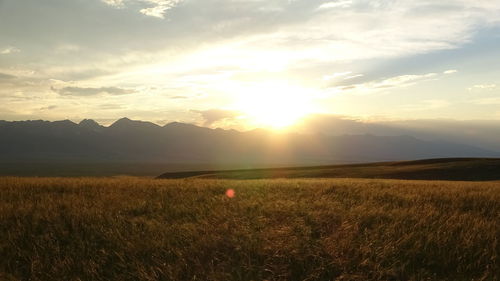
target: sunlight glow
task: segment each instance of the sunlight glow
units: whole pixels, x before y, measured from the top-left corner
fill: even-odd
[[[240,91],[236,101],[235,107],[245,114],[248,122],[258,126],[262,126],[274,129],[282,129],[294,124],[299,120],[312,112],[312,95],[308,90],[299,86],[293,85],[283,81],[273,81],[249,85]]]

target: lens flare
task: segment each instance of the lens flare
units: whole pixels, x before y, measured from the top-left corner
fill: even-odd
[[[226,196],[229,198],[234,198],[235,194],[235,191],[232,189],[228,189],[226,192]]]

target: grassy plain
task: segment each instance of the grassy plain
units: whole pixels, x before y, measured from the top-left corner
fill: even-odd
[[[201,179],[159,180],[123,177],[119,178],[26,178],[2,177],[0,183],[0,280],[268,280],[497,280],[500,275],[500,182],[409,181],[365,179],[273,179],[240,181],[236,180]],[[234,189],[236,195],[233,199],[225,196],[226,189]]]

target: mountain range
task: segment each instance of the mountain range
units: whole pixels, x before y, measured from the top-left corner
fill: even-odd
[[[367,134],[334,136],[323,134],[278,133],[261,129],[243,132],[233,130],[213,129],[175,122],[162,126],[152,123],[121,118],[109,126],[103,126],[92,120],[86,119],[77,124],[69,120],[59,121],[0,121],[0,163],[107,163],[157,163],[183,165],[210,165],[220,167],[259,167],[333,164],[338,163],[353,163],[451,157],[500,157],[498,152],[469,145],[443,141],[434,141],[422,140],[408,135],[392,136],[380,136]]]

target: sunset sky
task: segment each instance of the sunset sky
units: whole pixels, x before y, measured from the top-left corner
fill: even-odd
[[[333,114],[369,120],[422,119],[500,120],[500,1],[492,0],[346,0],[328,1],[304,0],[0,0],[0,120],[46,119],[51,120],[92,118],[106,125],[123,116],[163,124],[174,121],[188,122],[206,126],[230,128],[277,127],[287,126],[310,114]]]

